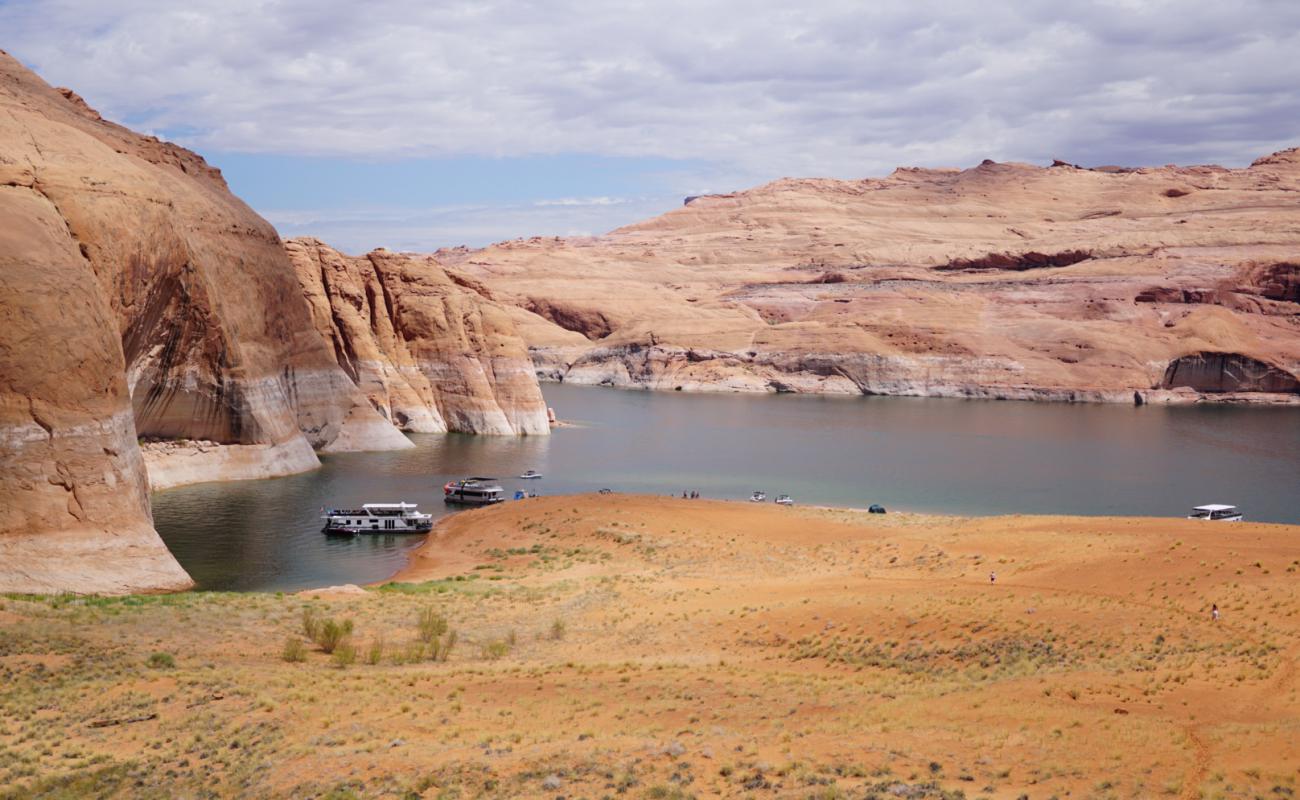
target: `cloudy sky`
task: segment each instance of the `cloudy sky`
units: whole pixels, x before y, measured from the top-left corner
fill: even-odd
[[[313,233],[355,253],[375,246],[421,250],[537,234],[596,233],[673,208],[684,195],[743,188],[785,175],[854,178],[885,174],[898,165],[969,166],[984,158],[1045,163],[1056,157],[1083,164],[1248,163],[1258,155],[1300,143],[1300,5],[1292,0],[1045,2],[929,2],[925,0],[616,2],[429,2],[425,0],[0,0],[0,45],[55,84],[73,87],[107,117],[196,149],[225,171],[233,189],[286,234]]]

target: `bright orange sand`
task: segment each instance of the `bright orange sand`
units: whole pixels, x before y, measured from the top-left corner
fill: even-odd
[[[204,785],[222,796],[451,797],[1060,797],[1291,797],[1300,778],[1300,709],[1296,695],[1300,527],[1149,519],[1040,517],[952,518],[615,495],[542,498],[459,514],[443,522],[399,579],[416,585],[306,597],[189,594],[169,602],[91,606],[7,599],[1,620],[14,640],[0,660],[13,675],[1,737],[0,784],[26,764],[25,790],[54,775],[82,776],[107,768],[100,782],[132,797],[136,779],[183,796]],[[355,620],[358,660],[344,669],[314,650],[303,664],[280,659],[285,638],[298,635],[302,605]],[[415,615],[427,606],[446,614],[460,637],[448,662],[401,663],[416,641]],[[156,711],[157,719],[89,729],[88,721]],[[157,649],[175,655],[175,669],[150,669],[142,660]],[[385,640],[379,665],[365,663],[370,641]]]

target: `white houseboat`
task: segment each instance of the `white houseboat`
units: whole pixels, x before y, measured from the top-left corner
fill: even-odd
[[[333,535],[354,535],[360,533],[425,533],[432,529],[432,514],[419,513],[417,504],[400,502],[402,503],[378,503],[364,504],[361,509],[330,509],[324,514],[325,524],[321,532]]]
[[[1210,504],[1195,507],[1187,519],[1200,519],[1212,521],[1243,521],[1244,515],[1234,505]]]
[[[496,504],[504,501],[505,497],[503,488],[498,484],[494,478],[480,477],[472,477],[456,481],[451,481],[444,485],[444,502],[449,504],[477,506]]]

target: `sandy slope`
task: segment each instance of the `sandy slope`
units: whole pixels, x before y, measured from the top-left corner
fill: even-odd
[[[6,600],[0,612],[0,664],[7,677],[0,740],[0,782],[26,798],[35,787],[96,785],[108,796],[192,796],[209,789],[220,796],[564,797],[995,797],[1284,797],[1297,789],[1300,734],[1296,681],[1299,542],[1297,527],[1142,519],[1014,517],[975,519],[847,512],[634,496],[549,497],[458,515],[444,522],[396,585],[368,592],[335,590],[318,597],[190,594],[137,601]],[[298,636],[302,606],[355,620],[359,662],[342,670],[314,650],[301,665],[279,658],[285,638]],[[424,607],[446,614],[460,638],[446,663],[416,652],[415,615]],[[175,668],[149,668],[143,661],[155,650],[174,655]],[[365,663],[371,642],[385,642],[377,666]],[[1208,615],[1215,601],[1224,612],[1217,625]]]

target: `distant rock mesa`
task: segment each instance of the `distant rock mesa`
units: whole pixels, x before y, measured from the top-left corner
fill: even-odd
[[[1242,170],[1212,166],[1086,169],[1059,160],[1053,168],[987,160],[969,169],[900,168],[887,177],[859,180],[783,179],[746,191],[689,197],[683,207],[599,237],[519,239],[472,251],[446,251],[444,260],[480,280],[511,311],[544,380],[668,390],[877,394],[1038,400],[1176,403],[1300,403],[1300,175],[1300,150],[1289,149],[1261,158]]]

